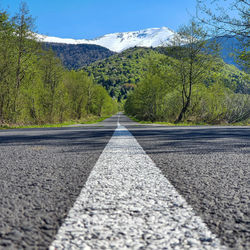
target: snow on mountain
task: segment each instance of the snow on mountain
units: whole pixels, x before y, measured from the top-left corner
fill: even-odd
[[[175,32],[166,27],[160,28],[151,28],[138,31],[130,32],[114,33],[105,35],[92,40],[84,39],[67,39],[55,37],[51,37],[37,34],[37,39],[43,42],[54,43],[79,44],[93,44],[102,46],[107,48],[112,51],[119,52],[135,46],[142,47],[157,47],[162,45],[166,45],[170,43],[175,33]]]

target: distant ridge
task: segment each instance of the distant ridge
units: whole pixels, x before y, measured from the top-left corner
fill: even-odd
[[[52,37],[36,34],[38,40],[47,44],[47,47],[50,43],[52,48],[61,59],[66,67],[72,69],[72,68],[76,69],[89,64],[97,60],[104,59],[112,55],[116,52],[119,53],[124,51],[127,49],[135,47],[154,48],[164,45],[170,45],[176,32],[166,27],[160,28],[151,28],[138,31],[125,32],[108,34],[91,40],[85,39],[63,39],[65,38]],[[236,50],[241,50],[241,46],[237,38],[228,36],[217,38],[212,38],[211,41],[217,41],[220,45],[222,49],[220,53],[222,58],[226,63],[235,65],[240,69],[242,69],[240,65],[235,61],[232,55]],[[95,47],[90,46],[99,46],[99,48]]]

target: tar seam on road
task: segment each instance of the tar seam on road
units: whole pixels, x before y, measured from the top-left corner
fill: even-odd
[[[129,131],[125,127],[120,125],[118,119],[118,125],[112,137],[99,158],[78,198],[58,232],[55,239],[50,246],[50,250],[59,249],[227,249],[219,243],[221,242],[211,233],[201,218],[195,215],[192,208],[178,193],[172,185],[162,174]]]

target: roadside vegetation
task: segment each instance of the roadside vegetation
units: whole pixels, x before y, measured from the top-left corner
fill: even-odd
[[[169,47],[161,48],[163,55],[159,55],[157,60],[149,60],[147,69],[142,78],[133,91],[129,94],[124,107],[127,114],[141,121],[160,122],[165,122],[177,124],[181,122],[192,124],[215,124],[244,123],[249,124],[250,114],[249,75],[243,71],[235,75],[237,69],[233,66],[226,65],[218,56],[218,49],[216,44],[208,43],[206,38],[206,34],[203,30],[201,25],[196,22],[192,21],[190,25],[182,27],[174,40],[173,45]]]
[[[62,123],[73,121],[88,121],[91,116],[93,120],[111,115],[117,112],[117,102],[111,98],[103,87],[94,83],[93,79],[84,71],[79,72],[66,70],[62,65],[61,61],[55,56],[52,50],[44,50],[33,34],[33,21],[25,4],[22,3],[18,14],[11,19],[6,11],[0,11],[0,116],[0,127],[4,127],[24,125],[38,125]]]
[[[37,124],[29,124],[31,125],[23,124],[1,124],[0,129],[12,129],[31,128],[48,128],[59,127],[76,126],[80,126],[83,124],[93,124],[98,123],[112,116],[113,115],[99,117],[99,116],[92,115],[90,116],[82,118],[84,119],[78,120],[72,120],[61,123],[55,123]]]
[[[195,21],[193,21],[187,26],[181,27],[172,46],[167,48],[160,48],[166,57],[159,56],[158,62],[154,60],[149,61],[149,66],[142,78],[138,83],[134,91],[130,93],[125,104],[125,112],[134,118],[140,121],[161,122],[167,124],[227,124],[250,125],[250,87],[249,66],[250,62],[249,53],[249,3],[244,0],[223,1],[221,0],[197,0],[198,14]],[[208,36],[233,36],[240,42],[243,49],[235,51],[235,59],[241,66],[245,70],[238,73],[236,68],[230,65],[225,65],[217,55],[218,49],[215,44],[209,43]],[[214,13],[212,10],[215,3],[217,7]]]

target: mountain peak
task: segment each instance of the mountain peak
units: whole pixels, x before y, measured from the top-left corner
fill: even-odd
[[[50,37],[42,35],[37,35],[38,40],[43,41],[41,42],[55,43],[78,44],[93,44],[102,46],[107,48],[112,51],[116,52],[120,52],[129,48],[137,46],[140,47],[157,47],[163,44],[168,44],[172,37],[174,36],[175,32],[170,29],[166,27],[162,27],[160,28],[150,28],[137,31],[125,32],[107,34],[103,36],[91,40],[85,39],[69,39],[53,37]]]

